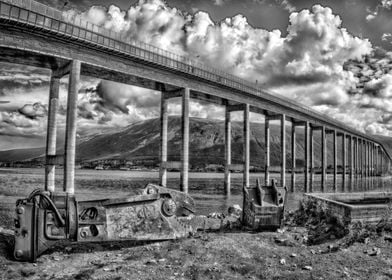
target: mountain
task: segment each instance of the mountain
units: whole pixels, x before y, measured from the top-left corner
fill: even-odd
[[[126,162],[136,165],[158,166],[159,158],[160,119],[150,119],[132,124],[120,130],[114,129],[102,131],[98,133],[86,135],[78,140],[77,149],[77,161],[84,164],[91,163]],[[190,163],[193,168],[205,167],[209,164],[224,165],[224,121],[190,118]],[[251,123],[251,140],[250,145],[251,165],[258,168],[263,167],[265,158],[264,147],[264,123]],[[181,117],[169,117],[168,136],[168,161],[179,161],[181,148]],[[37,149],[4,151],[0,152],[0,158],[15,161],[29,160],[34,159],[43,162],[44,158],[42,157],[44,149],[38,147]],[[232,122],[232,163],[242,163],[243,136],[242,122]],[[271,155],[271,166],[278,166],[280,162],[280,127],[278,122],[271,122],[270,129]],[[298,128],[296,138],[297,166],[303,166],[304,144],[303,128]],[[289,124],[286,129],[287,140],[286,145],[287,157],[287,167],[291,168],[291,128]],[[314,146],[316,167],[319,163],[321,151],[320,138],[320,133],[315,131]],[[388,149],[392,150],[392,142],[390,137],[378,137]],[[327,141],[328,149],[332,150],[332,137],[330,134]],[[332,154],[328,152],[327,165],[331,165],[333,161]],[[338,164],[340,164],[341,152],[338,151]],[[62,147],[57,154],[62,154]]]

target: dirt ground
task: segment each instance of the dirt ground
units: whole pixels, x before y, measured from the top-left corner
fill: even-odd
[[[334,224],[333,220],[320,220],[321,215],[317,214],[310,219],[304,219],[300,222],[293,222],[295,215],[289,215],[284,228],[275,232],[250,232],[244,229],[220,232],[198,232],[195,236],[182,240],[151,243],[134,243],[130,242],[98,244],[71,244],[59,246],[48,251],[38,258],[37,263],[23,263],[12,260],[13,242],[13,232],[12,227],[14,203],[10,198],[27,195],[34,187],[42,186],[42,175],[4,174],[1,178],[0,195],[4,195],[4,203],[0,205],[0,279],[154,279],[367,279],[392,279],[392,231],[378,230],[369,231],[362,228],[346,231]],[[118,184],[101,187],[107,192],[114,190],[128,190]],[[97,181],[92,184],[89,178],[83,190],[89,190],[88,186],[93,186],[91,193],[97,192]]]
[[[13,261],[8,254],[7,231],[1,234],[0,279],[392,279],[392,242],[383,237],[373,238],[365,243],[355,243],[347,248],[341,247],[338,240],[308,247],[300,242],[306,229],[298,227],[292,227],[283,232],[262,232],[258,233],[242,232],[201,233],[192,238],[175,241],[169,241],[146,244],[112,243],[103,245],[95,244],[86,244],[82,246],[75,244],[59,247],[39,257],[37,263],[21,263]],[[374,248],[378,248],[378,254],[372,254]]]

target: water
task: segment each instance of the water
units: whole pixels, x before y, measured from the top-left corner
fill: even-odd
[[[134,194],[137,190],[142,188],[148,183],[158,183],[160,173],[149,171],[89,170],[76,170],[75,178],[76,194],[81,200],[90,199],[121,197]],[[242,173],[232,173],[232,182],[231,195],[228,197],[224,195],[224,186],[223,182],[224,174],[220,173],[191,173],[189,175],[189,193],[195,199],[198,214],[207,214],[213,212],[226,212],[229,206],[235,204],[242,205]],[[43,187],[44,181],[44,169],[12,169],[2,168],[0,172],[0,205],[14,203],[17,197],[27,196],[35,187]],[[365,179],[355,179],[351,185],[347,175],[346,190],[361,191],[391,191],[392,177],[372,177]],[[287,208],[292,209],[296,208],[304,190],[304,178],[303,174],[296,174],[296,193],[289,193]],[[179,190],[180,173],[168,173],[168,187]],[[264,182],[264,174],[251,173],[250,178],[251,187],[256,184],[256,178]],[[328,173],[325,192],[333,192],[333,175]],[[314,192],[320,191],[320,174],[315,174],[313,188]],[[57,170],[56,181],[57,186],[62,186],[62,170]],[[337,191],[343,191],[342,177],[340,174],[337,179]],[[291,187],[291,174],[286,174],[286,184],[289,190]],[[280,174],[274,173],[269,176],[280,181]],[[4,185],[14,191],[10,193],[10,189],[5,190]]]

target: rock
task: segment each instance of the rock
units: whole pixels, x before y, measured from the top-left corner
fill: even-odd
[[[157,261],[161,263],[166,261],[166,259],[164,258],[162,258]]]
[[[150,259],[152,260],[149,260],[145,263],[148,265],[153,265],[157,264],[157,261],[154,259]]]
[[[289,256],[293,258],[297,257],[297,254],[293,253]]]
[[[313,270],[312,266],[304,266],[303,269],[306,270],[310,271]]]
[[[221,219],[224,219],[225,217],[226,216],[222,213],[214,212],[209,214],[208,213],[207,218]]]
[[[372,250],[368,250],[367,254],[370,256],[376,256],[380,254],[381,252],[382,251],[378,248],[374,247]]]
[[[65,252],[68,253],[72,252],[72,247],[65,247]]]
[[[384,240],[387,241],[392,242],[392,236],[390,235],[386,235],[385,237],[384,235]]]
[[[60,257],[56,256],[54,256],[53,259],[55,261],[60,261]]]
[[[277,229],[277,232],[281,234],[285,232],[287,230],[285,228],[279,229],[281,228]]]
[[[231,206],[228,209],[228,214],[230,215],[234,215],[240,217],[242,213],[242,209],[239,204],[235,204]]]
[[[369,236],[368,238],[367,236],[364,240],[365,245],[366,244],[369,244],[370,240]]]
[[[285,265],[286,264],[286,260],[283,258],[282,259],[281,258],[279,262],[281,263],[279,264]]]
[[[291,240],[284,238],[278,238],[276,236],[274,240],[276,244],[283,246],[287,246],[291,247],[295,246],[295,242],[294,242]]]

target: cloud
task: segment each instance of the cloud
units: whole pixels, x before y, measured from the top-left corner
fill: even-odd
[[[0,112],[0,135],[16,136],[31,137],[41,137],[45,132],[45,121],[41,118],[37,119],[33,119],[29,118],[22,114],[18,112]]]
[[[371,21],[377,18],[377,17],[380,13],[381,12],[387,10],[391,10],[392,6],[392,1],[390,0],[381,0],[376,6],[374,10],[373,11],[368,8],[367,11],[370,13],[366,16],[366,20],[369,21]]]
[[[120,111],[125,114],[129,113],[129,107],[131,106],[144,109],[148,109],[154,107],[158,107],[160,100],[160,93],[156,91],[151,90],[127,85],[109,81],[102,80],[97,87],[97,95],[101,98],[101,102],[103,106],[107,108],[116,112]]]
[[[296,8],[292,3],[291,4],[289,0],[274,0],[286,10],[291,13],[292,11],[293,13],[296,9]]]
[[[228,1],[230,0],[213,0],[213,4],[217,6],[222,6]]]
[[[290,12],[289,23],[285,34],[278,30],[267,30],[251,26],[243,15],[237,15],[217,23],[213,22],[207,13],[199,11],[192,15],[168,6],[162,0],[142,0],[125,11],[113,5],[108,7],[94,6],[80,14],[74,10],[66,12],[70,17],[76,17],[93,22],[98,25],[120,33],[129,40],[138,40],[153,44],[159,47],[221,69],[268,88],[279,94],[343,120],[364,131],[372,124],[379,121],[376,116],[366,120],[361,117],[367,112],[389,114],[390,79],[381,69],[391,61],[388,55],[374,63],[377,67],[365,67],[364,58],[371,60],[372,46],[369,40],[353,36],[343,27],[341,18],[329,8],[318,5],[296,12],[292,3],[287,0],[272,1]],[[96,83],[86,82],[79,95],[78,112],[81,127],[89,127],[93,125],[112,126],[124,126],[132,122],[158,116],[160,96],[159,92],[106,81]],[[191,102],[191,116],[219,118],[223,115],[222,107],[198,102]],[[170,103],[170,113],[179,113],[180,104],[176,101]],[[33,80],[33,78],[21,77],[21,82]],[[213,0],[219,5],[228,0]],[[362,85],[365,90],[361,91],[357,85]],[[64,108],[65,103],[61,101],[60,107]],[[379,4],[388,7],[388,2]],[[348,65],[352,60],[357,62]],[[43,77],[36,77],[44,81]]]
[[[262,85],[288,98],[294,99],[303,104],[320,108],[320,106],[335,107],[352,101],[349,92],[355,91],[359,78],[352,72],[344,68],[345,63],[352,60],[363,61],[364,56],[369,55],[373,50],[370,41],[353,36],[343,27],[341,18],[333,13],[331,9],[317,5],[299,12],[293,12],[295,8],[290,1],[284,0],[273,1],[291,12],[285,37],[278,29],[270,31],[251,26],[243,15],[237,15],[231,18],[227,18],[215,24],[207,13],[200,11],[192,15],[185,14],[175,8],[168,7],[162,0],[142,0],[127,11],[122,11],[113,5],[108,8],[95,6],[79,16],[106,28],[120,32],[124,37],[143,41],[202,62],[208,65],[219,68],[248,80]],[[127,115],[128,121],[131,114],[135,118],[143,118],[148,111],[142,108],[158,108],[158,97],[153,93],[105,81],[97,87],[97,96],[102,100],[84,105],[87,111],[105,112],[105,117],[88,113],[84,117],[89,118],[102,118],[102,122],[113,122],[121,114]],[[207,115],[200,110],[196,115]],[[112,112],[111,116],[106,116],[106,112]],[[211,108],[204,106],[206,112]]]
[[[47,108],[42,104],[38,102],[37,103],[31,104],[27,104],[18,110],[20,114],[21,114],[31,119],[36,119],[40,117],[43,117],[47,115]]]
[[[377,97],[384,98],[391,98],[392,96],[392,74],[385,74],[380,78],[376,78],[371,80],[365,84],[364,92],[370,94],[368,93],[372,94]]]
[[[382,38],[381,36],[382,41],[389,41],[392,36],[392,34],[390,33],[383,33]]]

